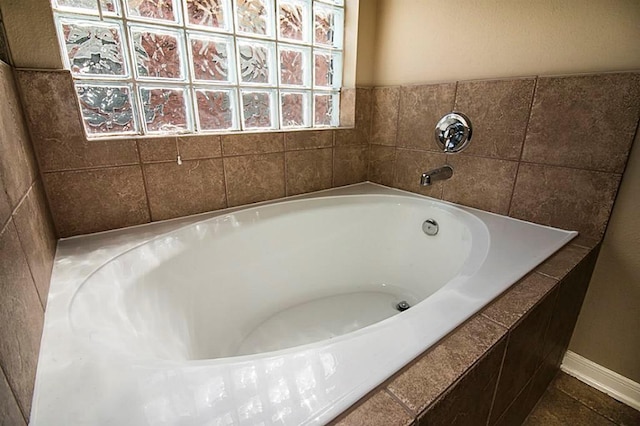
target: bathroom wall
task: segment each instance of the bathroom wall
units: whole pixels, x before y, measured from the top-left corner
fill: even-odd
[[[13,68],[5,63],[7,58],[2,47],[4,38],[0,35],[0,292],[0,395],[0,423],[10,425],[26,425],[29,417],[45,307],[56,241],[55,236],[37,167],[15,84]]]
[[[640,36],[640,3],[635,0],[539,0],[534,2],[525,0],[450,0],[445,2],[434,0],[378,0],[375,72],[374,85],[390,85],[491,78],[640,69],[640,44],[636,42]]]
[[[19,70],[17,74],[27,118],[58,236],[63,237],[117,228],[267,200],[359,182],[366,180],[370,99],[370,89],[358,89],[354,129],[349,129],[196,136],[88,141],[85,137],[71,77],[68,71],[35,71]],[[346,90],[342,97],[345,105],[355,103],[355,90]],[[178,150],[183,161],[181,166],[176,161]],[[344,107],[345,114],[351,108]]]
[[[570,347],[571,350],[640,384],[640,363],[638,357],[640,350],[640,305],[640,214],[640,197],[638,197],[638,187],[640,183],[640,131],[636,138],[620,188],[598,261]]]
[[[547,89],[536,92],[539,107],[549,108],[547,116],[540,116],[541,108],[531,110],[530,118],[539,120],[528,125],[526,99],[533,100],[533,80],[459,84],[455,102],[450,88],[445,85],[422,96],[425,108],[417,117],[425,123],[416,133],[401,138],[403,110],[397,115],[398,127],[374,129],[369,178],[418,192],[415,174],[445,163],[445,157],[435,157],[425,143],[419,150],[420,135],[431,139],[433,125],[440,114],[455,106],[471,115],[479,130],[467,154],[451,158],[451,164],[469,178],[456,182],[456,176],[440,188],[425,191],[459,202],[560,226],[581,229],[594,236],[602,234],[635,128],[630,120],[624,128],[624,146],[620,145],[614,119],[594,139],[590,128],[602,125],[601,116],[621,92],[604,88],[598,93],[598,85],[568,84],[570,80],[541,78]],[[553,2],[497,1],[474,2],[470,1],[380,0],[376,2],[377,11],[374,84],[378,86],[492,78],[634,70],[640,69],[640,3],[632,0],[602,0]],[[637,201],[631,193],[640,183],[640,161],[632,159],[628,164],[599,261],[570,349],[639,383],[637,356],[640,349],[637,332],[639,304],[640,244],[638,237]],[[381,117],[380,104],[387,90],[387,102],[396,103],[403,94],[418,93],[418,88],[380,88],[375,90],[374,127]],[[545,120],[555,121],[554,132],[542,133]],[[585,228],[585,222],[593,216],[599,227]],[[505,139],[515,140],[515,150],[504,145]],[[516,166],[518,146],[526,147]],[[392,148],[394,131],[398,136],[398,148]],[[638,93],[627,99],[637,105]],[[525,149],[529,143],[545,149]],[[533,194],[526,203],[526,188]],[[426,107],[427,100],[440,108]],[[634,159],[639,155],[636,141]],[[612,161],[607,168],[602,160]],[[457,194],[456,187],[467,190]],[[575,126],[585,131],[575,133]],[[409,169],[406,176],[399,171]],[[515,182],[515,192],[509,188]]]
[[[61,68],[49,0],[29,0],[29,4],[10,0],[2,5],[2,12],[11,17],[13,24],[7,28],[10,46],[16,53],[16,62],[20,68],[17,75],[29,127],[58,236],[63,237],[117,228],[277,198],[364,181],[366,177],[369,123],[370,89],[359,89],[357,104],[354,89],[343,90],[341,124],[349,129],[200,136],[89,141],[85,137],[70,74]],[[347,0],[346,52],[354,51],[357,42],[368,38],[356,34],[359,27],[357,0]],[[353,88],[357,72],[355,60],[346,60],[345,81]],[[48,54],[28,51],[32,44],[48,46]],[[42,23],[39,37],[28,30],[34,20]],[[176,163],[178,151],[183,161],[182,166]]]

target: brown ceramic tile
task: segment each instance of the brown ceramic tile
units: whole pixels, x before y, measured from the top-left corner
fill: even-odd
[[[472,142],[464,152],[468,154],[513,160],[519,160],[522,147],[524,140],[535,83],[535,79],[519,79],[465,82],[458,82],[455,110],[466,114],[471,120],[473,127],[473,133]]]
[[[368,147],[366,146],[358,146],[336,147],[334,150],[334,177],[333,186],[341,186],[366,181],[367,177],[368,155]]]
[[[186,160],[180,165],[174,162],[168,163],[156,163],[143,166],[147,192],[151,213],[151,219],[155,221],[210,211],[226,207],[226,200],[222,159],[206,159],[204,160]]]
[[[85,137],[76,95],[70,73],[66,71],[29,71],[19,70],[16,74],[24,102],[27,121],[31,130],[32,140],[42,172],[106,166],[133,164],[138,163],[136,144],[134,140],[95,140],[87,141]]]
[[[285,193],[284,153],[273,153],[271,154],[252,155],[224,158],[224,164],[228,206],[235,206],[284,197]]]
[[[526,407],[529,413],[538,402],[549,386],[559,371],[560,359],[552,359],[552,357],[546,357],[536,372],[528,385],[529,391],[527,396]]]
[[[146,138],[137,140],[141,160],[143,163],[167,161],[177,161],[178,149],[182,160],[209,158],[214,158],[221,157],[222,153],[221,148],[220,136],[216,135],[208,135],[204,136],[182,136],[158,138]]]
[[[575,378],[564,373],[560,373],[553,382],[553,386],[557,389],[572,397],[604,417],[617,424],[624,425],[640,425],[640,412],[628,406],[589,386]]]
[[[286,132],[284,135],[285,149],[288,151],[315,148],[320,148],[331,147],[333,144],[333,131],[329,130],[321,130],[317,131],[298,131]]]
[[[446,155],[442,153],[419,151],[402,149],[398,149],[396,153],[394,181],[393,187],[436,198],[441,199],[444,183],[444,181],[438,181],[429,186],[424,187],[420,185],[420,180],[422,173],[437,168],[444,166],[446,163]]]
[[[14,220],[25,255],[40,298],[43,306],[46,304],[52,267],[56,249],[56,240],[55,233],[41,183],[38,181],[31,189],[14,214]]]
[[[408,407],[416,413],[420,412],[431,403],[466,371],[506,334],[506,329],[481,316],[476,316],[449,335],[407,369],[390,382],[387,388]]]
[[[558,296],[549,327],[545,337],[544,356],[550,358],[551,362],[559,362],[563,356],[569,344],[591,277],[595,264],[597,258],[598,250],[593,250],[570,272],[561,280],[558,292]]]
[[[183,136],[178,138],[178,142],[181,158],[185,160],[217,158],[222,156],[221,139],[219,135],[204,135],[200,136]]]
[[[260,154],[284,151],[284,133],[276,133],[271,132],[267,133],[254,133],[227,135],[222,135],[222,151],[224,156],[231,156],[253,154]]]
[[[369,143],[371,123],[372,99],[372,88],[357,88],[356,93],[355,127],[359,134],[358,139],[365,142],[362,143]]]
[[[514,285],[503,295],[496,301],[483,311],[484,315],[508,328],[512,327],[525,315],[532,309],[534,305],[556,287],[557,280],[536,273],[532,273],[522,279]]]
[[[491,423],[496,422],[523,389],[533,376],[543,359],[544,338],[555,303],[557,290],[553,290],[521,320],[518,324],[510,333],[506,352],[491,414]]]
[[[177,148],[177,137],[166,137],[164,138],[152,138],[138,139],[137,144],[140,154],[140,158],[143,163],[165,161],[176,161],[178,153]]]
[[[24,416],[28,419],[30,412],[43,320],[43,310],[25,258],[22,250],[16,229],[11,220],[5,229],[0,235],[0,292],[2,296],[2,309],[0,309],[0,363]]]
[[[461,379],[455,386],[445,394],[432,406],[428,408],[419,419],[418,425],[466,425],[473,426],[486,424],[490,409],[506,345],[506,336],[497,344],[476,364]]]
[[[502,415],[495,423],[489,423],[490,426],[510,426],[521,425],[530,412],[534,405],[529,406],[529,396],[531,385],[531,380],[515,398],[511,404]]]
[[[521,163],[519,169],[509,215],[520,219],[570,230],[576,230],[590,238],[598,238],[602,236],[606,227],[617,191],[621,176],[616,174],[590,171],[543,165]]]
[[[12,426],[26,426],[25,420],[3,373],[0,370],[0,418],[3,425]]]
[[[287,195],[294,195],[331,188],[332,184],[333,166],[333,152],[332,148],[285,152],[286,171]]]
[[[545,394],[528,418],[525,421],[523,426],[554,426],[577,425],[602,426],[612,426],[616,425],[588,408],[569,396],[558,390],[550,388]]]
[[[335,146],[361,145],[366,145],[368,140],[362,137],[363,131],[356,129],[337,129],[334,131],[335,137]]]
[[[354,127],[355,125],[356,92],[356,88],[343,88],[340,93],[340,127]]]
[[[581,235],[579,235],[571,241],[571,244],[591,250],[595,248],[600,244],[601,240],[600,238],[591,238]]]
[[[393,186],[395,167],[395,159],[396,151],[395,147],[375,145],[370,145],[369,152],[369,157],[368,180],[384,185]]]
[[[9,54],[8,44],[6,36],[4,29],[4,25],[0,20],[0,60],[7,64],[11,64],[10,52]]]
[[[372,426],[404,426],[411,425],[413,421],[413,417],[391,396],[386,391],[381,390],[368,399],[354,410],[344,417],[338,419],[330,424],[338,426],[359,426],[363,425]]]
[[[512,191],[516,176],[518,165],[515,161],[455,155],[448,155],[447,162],[454,170],[453,177],[443,183],[443,199],[460,204],[504,215],[508,213]]]
[[[556,279],[561,279],[581,262],[590,251],[590,250],[572,243],[566,245],[536,268],[536,272],[552,277]]]
[[[142,172],[140,166],[121,167],[82,171],[57,172],[44,174],[44,184],[49,197],[53,220],[60,237],[64,237],[124,227],[149,222],[150,218],[145,193]]]
[[[635,132],[640,112],[640,73],[623,73],[580,76],[539,78],[522,157],[525,161],[611,172],[622,173]]]
[[[456,83],[446,83],[444,84],[402,87],[400,96],[397,146],[432,151],[440,150],[434,139],[434,130],[435,126],[442,116],[453,111]]]
[[[0,62],[0,91],[3,95],[0,105],[0,178],[4,183],[11,207],[15,208],[20,200],[31,186],[37,176],[37,170],[29,136],[23,115],[11,67]]]
[[[400,86],[388,87],[374,88],[372,93],[373,97],[372,102],[371,134],[370,143],[381,145],[395,146],[396,142],[398,115],[398,110],[400,95]]]
[[[9,218],[11,216],[12,210],[9,199],[6,193],[3,182],[0,176],[0,229],[2,229]]]

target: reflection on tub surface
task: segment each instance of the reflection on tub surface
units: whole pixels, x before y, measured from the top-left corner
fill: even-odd
[[[59,245],[46,314],[31,421],[31,425],[66,424],[84,425],[323,424],[330,420],[492,300],[576,234],[527,223],[370,184],[363,184],[326,191],[294,200],[212,213],[207,215],[63,241]],[[425,235],[421,226],[430,218],[440,227],[437,235]],[[400,313],[398,305],[402,300],[412,307]]]

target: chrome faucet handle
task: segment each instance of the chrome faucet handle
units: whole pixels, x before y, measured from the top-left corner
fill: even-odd
[[[472,133],[472,128],[471,123],[468,117],[461,113],[451,113],[444,116],[436,125],[435,132],[436,141],[445,153],[454,153],[459,152],[466,148],[471,139]]]

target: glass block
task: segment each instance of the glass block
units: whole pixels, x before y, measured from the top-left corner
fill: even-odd
[[[340,6],[344,6],[344,0],[316,0],[314,1],[319,1],[323,3],[326,3],[335,5]]]
[[[309,104],[310,94],[307,92],[281,92],[280,100],[281,116],[281,124],[283,128],[298,127],[309,127]]]
[[[186,91],[181,88],[162,88],[140,87],[139,94],[142,103],[146,130],[150,133],[161,133],[165,132],[170,133],[188,130],[190,126]]]
[[[304,1],[294,0],[280,0],[278,7],[278,33],[280,39],[309,43],[310,37],[310,24],[309,3]]]
[[[84,10],[89,11],[94,11],[97,13],[98,9],[96,0],[56,0],[53,7],[60,8],[68,8]]]
[[[135,114],[132,104],[130,87],[126,86],[96,85],[77,84],[76,89],[80,103],[82,116],[87,134],[94,135],[126,134],[137,133],[137,128]]]
[[[126,63],[124,59],[122,45],[122,30],[119,25],[94,21],[80,21],[60,19],[58,23],[59,33],[64,42],[64,47],[66,51],[69,67],[73,74],[77,76],[123,76],[127,75]]]
[[[100,11],[96,0],[56,0],[54,3],[54,8],[59,10],[94,14],[95,15],[99,15]],[[103,15],[108,16],[119,16],[119,9],[117,0],[100,0],[100,5]]]
[[[189,26],[203,27],[212,30],[219,30],[227,32],[231,30],[231,26],[232,20],[230,14],[230,7],[229,0],[186,0],[186,21]]]
[[[237,128],[235,117],[235,107],[236,103],[234,90],[219,90],[197,89],[195,90],[198,112],[199,128],[203,130],[232,130]]]
[[[116,0],[100,0],[100,4],[102,12],[103,15],[108,16],[120,16],[119,6],[119,2]]]
[[[179,23],[179,0],[124,0],[125,5],[128,17],[132,19],[139,19]]]
[[[337,8],[317,3],[314,3],[313,15],[314,25],[314,44],[330,47],[338,49],[342,48],[343,32],[343,13],[342,9]]]
[[[297,47],[279,44],[279,55],[280,85],[304,86],[307,87],[309,86],[311,68],[309,59],[310,49],[302,47]]]
[[[338,88],[341,86],[342,56],[336,52],[314,50],[314,87]]]
[[[231,37],[214,37],[212,36],[189,34],[189,45],[191,56],[191,64],[193,72],[193,78],[197,80],[204,81],[229,83],[235,80],[233,77],[235,66],[233,52],[233,42]]]
[[[260,36],[273,36],[272,24],[273,18],[273,0],[235,0],[236,9],[236,31],[240,33],[245,33]]]
[[[276,121],[274,119],[274,94],[272,91],[258,90],[241,90],[243,129],[260,128],[273,128]]]
[[[314,126],[338,126],[339,109],[338,111],[339,103],[339,94],[335,93],[314,93]]]
[[[143,78],[178,79],[184,79],[184,74],[182,60],[183,56],[182,52],[182,35],[176,31],[164,31],[139,27],[133,27],[131,30],[131,36],[133,41],[136,70],[137,76]]]
[[[272,84],[274,80],[273,69],[275,43],[262,42],[243,40],[237,40],[240,69],[240,79],[241,83],[258,84]]]

